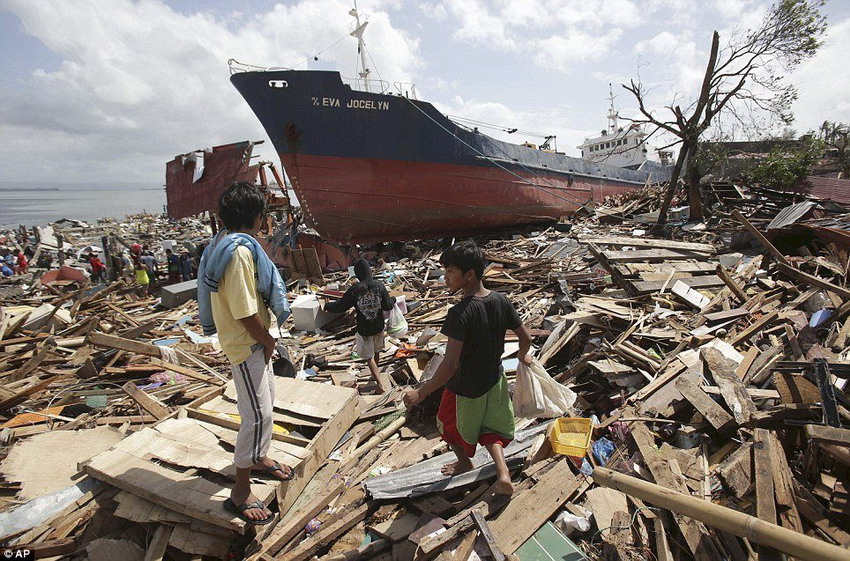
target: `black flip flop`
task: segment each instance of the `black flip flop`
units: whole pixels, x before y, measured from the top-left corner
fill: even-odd
[[[223,504],[225,510],[235,515],[242,520],[250,524],[257,525],[266,525],[274,521],[275,515],[273,514],[266,518],[262,519],[252,519],[244,515],[244,510],[255,509],[265,509],[266,505],[260,500],[250,503],[245,503],[237,507],[231,498],[227,498]]]
[[[286,474],[284,478],[274,478],[283,481],[287,481],[291,480],[294,476],[294,470],[289,466],[285,466],[281,465],[278,461],[275,461],[273,466],[268,466],[261,471],[261,473],[270,474],[274,473],[276,471],[280,471]],[[287,475],[284,468],[285,467],[289,469],[289,473]]]

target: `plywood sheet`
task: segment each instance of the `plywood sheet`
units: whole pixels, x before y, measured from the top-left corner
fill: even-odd
[[[57,431],[38,434],[15,444],[2,464],[0,472],[7,481],[22,482],[19,498],[29,500],[67,487],[75,483],[79,478],[78,463],[84,462],[113,446],[123,439],[124,435],[107,426],[76,431]]]
[[[179,447],[185,444],[172,440],[152,429],[145,429],[124,439],[117,447],[95,456],[85,468],[88,473],[117,487],[159,505],[183,514],[229,530],[244,533],[247,524],[223,510],[223,501],[229,497],[230,490],[219,483],[206,479],[195,470],[179,471],[154,462],[151,458],[169,454],[159,450],[171,447],[180,454],[188,449]],[[255,481],[251,488],[259,498],[267,501],[274,495],[275,486]],[[187,453],[194,454],[202,449],[198,448]]]
[[[290,378],[276,377],[274,408],[324,420],[330,419],[346,402],[350,397],[353,390],[328,384],[322,384]],[[225,396],[232,401],[236,399],[235,384],[231,380],[225,387]]]

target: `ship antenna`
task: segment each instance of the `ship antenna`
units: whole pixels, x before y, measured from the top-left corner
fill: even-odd
[[[349,14],[356,19],[356,28],[349,34],[358,39],[358,53],[360,57],[361,66],[362,70],[358,74],[363,81],[365,90],[366,92],[370,92],[369,85],[369,81],[368,77],[370,73],[370,69],[366,66],[365,43],[363,39],[363,33],[369,21],[365,21],[361,24],[359,13],[357,9],[357,5],[356,0],[354,0],[354,8],[349,11]]]
[[[609,97],[610,105],[608,115],[608,119],[609,123],[608,125],[609,133],[616,134],[617,130],[617,126],[618,114],[615,108],[614,103],[615,96],[613,95],[612,88],[611,84],[609,82]]]

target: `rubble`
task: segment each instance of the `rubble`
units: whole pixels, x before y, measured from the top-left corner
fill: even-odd
[[[253,488],[280,515],[275,525],[254,528],[227,514],[220,505],[233,474],[232,448],[239,421],[227,364],[214,339],[201,336],[195,300],[180,301],[186,288],[168,288],[173,308],[163,307],[156,296],[141,296],[125,278],[93,286],[68,254],[66,274],[41,272],[2,281],[0,327],[3,505],[0,520],[4,544],[58,559],[385,559],[533,558],[537,555],[575,559],[747,559],[753,556],[848,559],[850,540],[850,414],[846,388],[850,375],[847,216],[829,202],[815,201],[777,215],[795,203],[778,196],[715,186],[718,202],[704,227],[672,224],[671,239],[649,238],[635,216],[656,211],[659,197],[648,189],[544,231],[480,238],[488,260],[484,285],[507,294],[535,338],[535,355],[551,376],[578,394],[571,416],[593,420],[587,453],[568,457],[553,451],[551,419],[518,419],[516,439],[506,451],[516,490],[511,499],[490,492],[493,470],[486,453],[475,458],[476,470],[450,479],[439,472],[451,456],[435,429],[436,395],[409,411],[401,405],[401,389],[429,377],[446,342],[438,330],[456,297],[445,292],[438,258],[448,239],[362,249],[393,296],[405,298],[409,331],[380,354],[383,394],[362,361],[352,359],[353,317],[323,315],[316,303],[339,297],[350,279],[347,270],[317,270],[316,252],[301,251],[290,266],[290,302],[303,302],[298,315],[272,331],[280,340],[272,456],[294,467],[295,479],[281,484],[258,477]],[[141,240],[156,249],[164,240],[197,245],[210,231],[200,220],[138,216],[121,223],[81,224],[69,221],[55,227],[64,247],[102,246],[101,236],[111,236],[113,249]],[[518,344],[509,331],[503,365],[513,384]]]

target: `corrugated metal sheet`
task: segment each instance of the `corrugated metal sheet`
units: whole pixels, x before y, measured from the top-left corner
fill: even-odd
[[[166,183],[167,211],[169,218],[178,219],[203,213],[207,211],[217,212],[219,195],[235,181],[256,182],[259,166],[250,164],[253,146],[259,142],[245,141],[179,155],[166,164]]]
[[[846,179],[840,179],[818,176],[808,176],[798,187],[798,191],[822,199],[829,199],[844,204],[850,204],[850,180]]]
[[[495,467],[486,449],[481,445],[472,460],[476,468],[471,471],[455,477],[444,476],[440,471],[443,466],[456,460],[454,453],[446,453],[393,472],[366,480],[363,484],[366,491],[375,499],[393,499],[414,497],[467,485],[473,482],[482,480],[495,476]],[[504,450],[507,463],[510,469],[522,464],[536,435],[546,430],[548,423],[543,424],[517,432],[514,440]]]
[[[791,205],[781,210],[767,226],[767,230],[778,229],[796,222],[804,218],[810,211],[819,206],[817,202],[813,201],[806,201]]]

